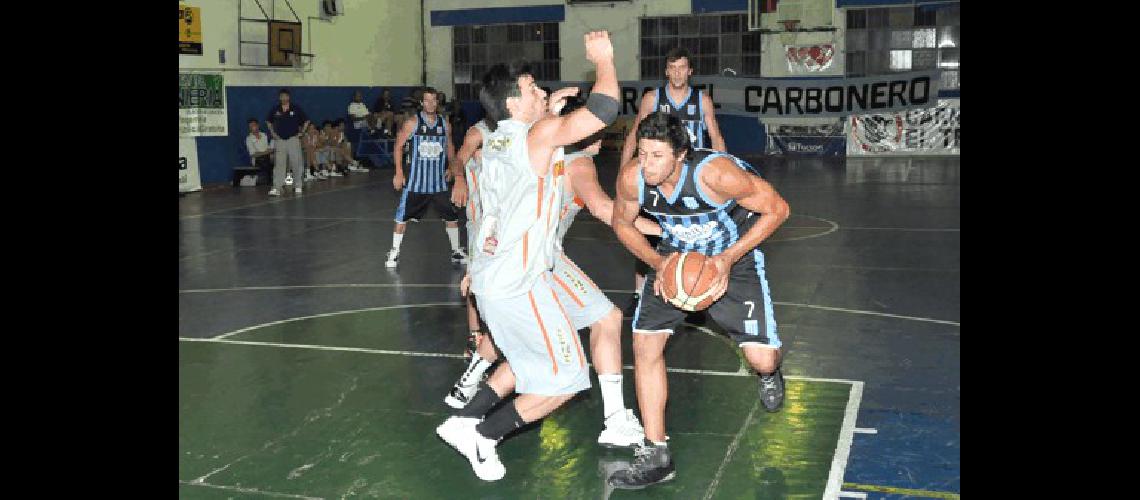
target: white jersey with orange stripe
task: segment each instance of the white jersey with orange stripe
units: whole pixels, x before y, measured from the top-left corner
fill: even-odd
[[[476,250],[475,241],[480,226],[479,222],[482,215],[481,204],[477,195],[481,169],[481,164],[473,154],[467,162],[464,169],[468,188],[467,217],[468,253],[472,253]],[[479,120],[472,126],[480,132],[480,138],[486,137],[491,133],[483,120]]]
[[[551,167],[544,176],[537,176],[531,167],[527,142],[530,125],[514,120],[499,121],[495,131],[484,136],[478,193],[479,206],[483,212],[471,256],[472,291],[481,298],[504,298],[526,294],[543,273],[552,269],[555,257],[559,249],[557,243],[558,211],[563,205],[565,175],[563,148],[557,148],[551,156]],[[489,238],[495,242],[492,254],[484,251]]]
[[[577,214],[585,207],[585,203],[582,198],[576,195],[572,183],[567,180],[563,183],[564,197],[564,201],[561,208],[557,232],[558,251],[562,251],[564,239]],[[577,151],[564,156],[564,161],[566,168],[570,168],[574,161],[583,157],[593,157],[593,155],[583,151]]]

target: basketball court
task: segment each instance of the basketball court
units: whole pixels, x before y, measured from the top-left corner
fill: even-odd
[[[467,326],[457,287],[461,270],[451,267],[440,220],[413,224],[404,243],[409,260],[392,272],[383,266],[395,199],[388,169],[331,181],[298,198],[239,199],[227,190],[195,193],[180,201],[180,376],[179,481],[181,498],[450,498],[458,494],[473,498],[818,498],[833,492],[844,498],[956,498],[960,487],[959,161],[955,158],[845,159],[751,159],[789,202],[795,215],[762,247],[767,256],[777,323],[788,347],[783,369],[788,379],[785,408],[771,415],[758,406],[754,378],[744,372],[736,350],[713,323],[686,326],[666,347],[671,397],[666,416],[679,474],[676,480],[641,491],[609,491],[603,480],[607,466],[630,458],[630,452],[598,448],[601,402],[595,390],[585,392],[546,419],[507,438],[498,448],[508,472],[503,480],[487,484],[473,477],[465,460],[437,438],[432,430],[450,414],[442,399],[465,363],[460,355]],[[567,236],[567,252],[619,306],[629,299],[633,261],[608,228],[583,214]],[[614,155],[602,156],[601,184],[612,193]],[[623,327],[623,363],[631,365],[628,317]],[[626,404],[634,408],[632,370],[626,370]]]

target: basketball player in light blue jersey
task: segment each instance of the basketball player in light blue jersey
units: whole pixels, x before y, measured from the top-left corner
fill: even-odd
[[[704,148],[725,152],[726,148],[715,114],[714,103],[708,95],[691,87],[689,81],[692,74],[691,56],[686,49],[679,47],[673,49],[667,54],[665,71],[666,84],[644,94],[638,109],[638,114],[631,125],[622,149],[619,165],[624,165],[630,161],[637,149],[636,131],[639,125],[650,113],[661,112],[678,117],[689,133],[691,146],[695,148]],[[625,315],[631,317],[639,299],[639,292],[642,287],[647,269],[641,261],[635,261],[635,292],[625,310]],[[705,140],[706,131],[710,141]]]
[[[386,267],[393,268],[398,265],[399,251],[407,222],[420,220],[430,203],[445,222],[445,230],[451,246],[451,262],[462,263],[467,259],[459,244],[458,215],[452,203],[462,206],[465,202],[467,189],[462,167],[455,159],[455,149],[449,138],[451,131],[444,117],[438,113],[438,92],[430,87],[423,90],[423,110],[405,121],[398,132],[395,144],[395,151],[401,151],[405,143],[411,142],[411,154],[406,176],[403,155],[395,155],[395,172],[392,186],[398,191],[403,190],[395,216],[395,226],[392,245],[385,263]],[[455,181],[451,196],[448,196],[447,175],[448,170]]]

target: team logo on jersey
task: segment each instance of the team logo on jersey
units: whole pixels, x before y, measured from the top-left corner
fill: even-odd
[[[717,229],[719,225],[717,221],[710,221],[703,224],[694,225],[686,227],[680,224],[670,225],[664,229],[681,241],[692,244],[706,241],[719,235],[721,233]]]
[[[688,114],[696,114],[696,105],[694,104],[690,104],[687,106]]]
[[[682,198],[683,203],[687,208],[692,209],[697,209],[699,206],[699,204],[695,198],[686,196]]]
[[[437,142],[421,142],[418,147],[418,152],[420,156],[426,159],[436,159],[441,155],[443,148],[441,144]]]
[[[426,133],[427,127],[426,125],[421,125],[421,133]]]
[[[670,105],[666,104],[664,104],[660,106],[660,110],[663,112],[668,113],[670,112]]]
[[[499,152],[504,151],[510,148],[512,140],[510,136],[502,136],[498,137],[492,137],[488,139],[487,144],[492,150]]]

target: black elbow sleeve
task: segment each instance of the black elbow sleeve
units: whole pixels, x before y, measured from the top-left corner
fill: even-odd
[[[593,114],[607,126],[613,123],[616,119],[619,109],[619,102],[613,97],[595,92],[590,94],[587,100],[586,105],[587,110]]]

